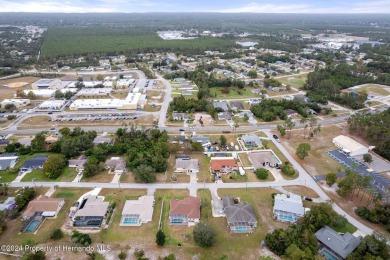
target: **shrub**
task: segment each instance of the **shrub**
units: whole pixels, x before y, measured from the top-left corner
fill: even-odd
[[[255,172],[255,173],[257,177],[258,178],[262,180],[264,180],[268,178],[269,172],[268,170],[264,168],[259,168],[261,169],[257,169]]]
[[[51,232],[50,239],[57,240],[58,240],[64,237],[64,234],[61,229],[55,229],[52,233]]]
[[[165,244],[166,238],[165,234],[164,233],[161,229],[159,229],[156,235],[156,244],[159,246],[163,246]]]
[[[210,247],[214,245],[216,241],[216,232],[211,226],[204,224],[201,223],[196,225],[193,231],[193,233],[194,239],[197,244],[202,247]]]
[[[285,173],[283,174],[291,176],[295,174],[295,169],[291,166],[289,162],[285,162],[281,169],[282,173]]]

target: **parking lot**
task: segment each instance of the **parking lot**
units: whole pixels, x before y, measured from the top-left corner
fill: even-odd
[[[330,156],[339,163],[343,166],[363,175],[372,177],[372,181],[371,186],[383,194],[387,193],[390,182],[389,180],[378,173],[374,171],[369,171],[370,167],[367,166],[362,162],[355,158],[348,156],[341,151],[339,150],[335,150],[327,152],[329,156]]]
[[[127,113],[116,113],[112,114],[106,114],[86,115],[79,115],[65,116],[59,115],[54,118],[49,119],[48,121],[51,122],[55,122],[76,121],[88,121],[109,120],[133,120],[137,119],[137,117]]]

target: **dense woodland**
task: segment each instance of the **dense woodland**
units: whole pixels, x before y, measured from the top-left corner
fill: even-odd
[[[366,139],[369,144],[375,146],[375,151],[390,161],[390,109],[388,109],[380,113],[371,114],[369,113],[357,113],[351,116],[348,121],[349,127],[349,131],[353,134],[360,136]]]

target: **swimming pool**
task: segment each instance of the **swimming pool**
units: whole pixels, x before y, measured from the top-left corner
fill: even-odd
[[[38,228],[41,223],[41,221],[37,220],[32,220],[26,227],[24,230],[24,232],[35,232]]]
[[[293,216],[279,215],[278,218],[280,221],[287,221],[292,223],[297,221],[296,220]]]
[[[330,252],[324,248],[325,249],[322,249],[320,253],[328,260],[340,260]]]

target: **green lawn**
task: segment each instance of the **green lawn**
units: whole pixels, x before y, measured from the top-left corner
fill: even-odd
[[[18,176],[18,172],[15,172],[15,173],[11,171],[3,171],[5,172],[0,172],[0,183],[8,183],[14,181],[14,179]]]
[[[341,233],[345,233],[348,232],[352,234],[357,231],[357,228],[350,223],[348,222],[342,227],[335,227],[331,226],[331,228],[332,228],[336,231]]]
[[[300,75],[292,75],[289,77],[278,78],[277,80],[283,84],[287,85],[291,85],[293,87],[298,88],[302,88],[306,82],[308,74],[302,74]]]
[[[34,181],[47,182],[67,182],[71,181],[76,177],[77,173],[76,169],[67,167],[63,170],[63,172],[59,177],[55,179],[51,179],[44,174],[43,171],[38,169],[34,170],[30,173],[26,174],[22,180],[20,181],[25,182],[30,182],[34,179],[36,180]]]
[[[218,88],[214,87],[216,88],[210,88],[210,93],[211,97],[215,100],[222,99],[234,99],[257,98],[260,96],[255,94],[254,94],[250,91],[255,88],[250,87],[246,87],[243,89],[241,89],[234,87],[225,88],[231,91],[227,94],[222,93],[221,90],[226,89],[224,88]]]

